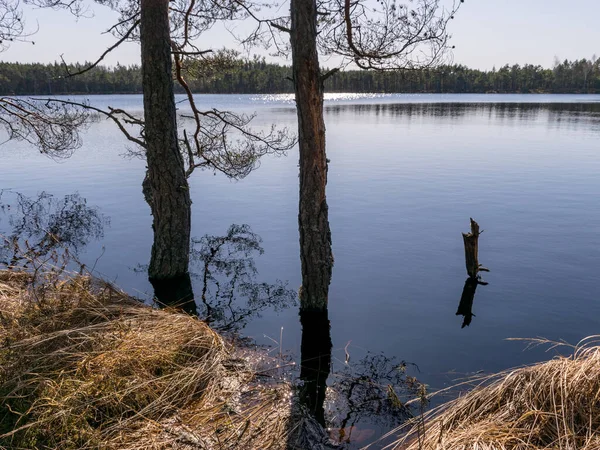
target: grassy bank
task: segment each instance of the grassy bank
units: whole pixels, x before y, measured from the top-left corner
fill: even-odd
[[[324,431],[295,404],[292,385],[282,379],[268,376],[278,361],[255,349],[234,345],[196,319],[173,310],[160,310],[144,305],[108,284],[85,276],[70,277],[40,276],[33,284],[31,274],[0,270],[0,449],[283,449],[332,448]],[[571,355],[528,367],[508,371],[480,380],[472,390],[391,432],[386,438],[406,433],[393,446],[400,449],[483,450],[600,449],[600,348],[592,341],[574,349]]]
[[[174,311],[153,309],[131,298],[107,284],[82,276],[66,279],[47,279],[32,286],[31,277],[25,273],[0,272],[0,448],[21,449],[71,449],[94,448],[110,449],[285,448],[306,422],[300,415],[294,415],[290,385],[281,381],[271,381],[257,374],[269,364],[254,351],[237,349],[199,320]]]
[[[421,423],[417,423],[394,447],[406,450],[436,449],[443,450],[600,450],[600,350],[597,337],[592,337],[572,349],[570,356],[560,356],[546,362],[503,372],[477,380],[477,385],[465,394],[429,412]],[[539,344],[553,344],[538,340]]]

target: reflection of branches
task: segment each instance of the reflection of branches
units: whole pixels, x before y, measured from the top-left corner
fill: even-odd
[[[0,97],[0,124],[3,125],[8,134],[9,139],[23,140],[38,147],[40,151],[54,157],[68,156],[72,150],[82,145],[79,135],[80,128],[85,125],[88,118],[86,111],[63,102],[42,102],[30,99],[25,99],[10,97]]]
[[[330,328],[327,309],[318,311],[300,310],[300,320],[302,328],[301,351],[301,366],[300,379],[302,384],[299,390],[299,400],[315,418],[320,425],[325,426],[325,418],[324,403],[326,395],[327,381],[331,368],[331,352],[332,346]]]
[[[368,355],[357,364],[347,367],[340,373],[335,374],[328,393],[327,406],[333,416],[342,418],[330,424],[339,430],[338,440],[342,442],[350,442],[353,428],[356,424],[363,420],[380,423],[387,428],[396,426],[412,416],[410,409],[405,403],[408,399],[418,393],[422,386],[416,379],[406,374],[407,363],[403,361],[399,362],[394,358],[389,358],[383,355]]]
[[[225,331],[237,330],[243,327],[249,318],[259,315],[261,311],[269,307],[278,310],[295,305],[296,293],[279,280],[272,284],[254,282],[257,272],[253,256],[263,254],[260,237],[251,231],[248,225],[233,225],[229,226],[227,236],[205,236],[200,239],[193,239],[193,246],[191,254],[192,263],[200,266],[202,273],[201,277],[203,282],[201,300],[205,310],[205,320],[215,328]],[[246,299],[246,305],[242,305],[242,299]]]
[[[103,235],[103,229],[108,220],[95,208],[87,206],[85,199],[76,194],[66,196],[62,199],[57,199],[45,192],[40,193],[37,198],[31,198],[19,193],[14,193],[10,191],[0,191],[0,213],[8,218],[9,230],[3,230],[3,243],[0,247],[0,263],[9,267],[20,266],[27,267],[30,261],[46,258],[56,261],[60,252],[65,256],[76,253],[80,250],[92,239],[100,239]],[[9,196],[14,199],[8,201]]]

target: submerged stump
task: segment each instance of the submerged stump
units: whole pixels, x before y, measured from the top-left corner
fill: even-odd
[[[481,266],[478,261],[478,239],[480,234],[481,234],[479,225],[470,217],[470,225],[471,229],[470,233],[462,233],[464,244],[466,269],[469,277],[477,280],[479,272],[484,271],[489,272],[489,269]]]

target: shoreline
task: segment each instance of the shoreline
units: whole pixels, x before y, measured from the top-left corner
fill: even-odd
[[[0,448],[36,448],[77,449],[82,448],[131,449],[153,448],[194,449],[270,449],[341,449],[320,425],[297,403],[292,383],[283,379],[264,375],[279,365],[257,349],[238,347],[197,319],[172,309],[156,309],[142,303],[103,281],[85,276],[59,277],[54,273],[45,274],[40,282],[26,272],[0,270],[0,393]],[[463,395],[410,419],[374,442],[375,447],[383,439],[395,439],[391,446],[408,450],[433,449],[519,449],[577,448],[591,450],[600,446],[600,404],[595,400],[600,389],[600,349],[597,337],[592,337],[565,356],[462,383],[471,388]]]

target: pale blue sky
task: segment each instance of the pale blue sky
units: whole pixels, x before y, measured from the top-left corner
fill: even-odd
[[[477,0],[466,0],[451,26],[454,46],[454,61],[474,68],[489,69],[509,63],[532,63],[551,68],[555,57],[571,59],[589,58],[594,54],[600,55],[600,28],[598,21],[600,14],[600,0]],[[62,53],[68,62],[93,60],[115,41],[112,36],[100,34],[116,20],[116,15],[104,7],[93,5],[94,18],[75,20],[68,12],[26,9],[25,14],[28,26],[33,29],[39,24],[39,32],[32,38],[36,44],[17,43],[0,55],[0,60],[27,62],[51,62],[59,59]],[[116,51],[106,59],[107,64],[114,65],[117,61],[123,64],[137,63],[139,59],[138,45],[129,43]],[[225,30],[215,30],[205,37],[206,45],[199,44],[205,48],[220,48],[224,45],[233,45],[233,41]]]

